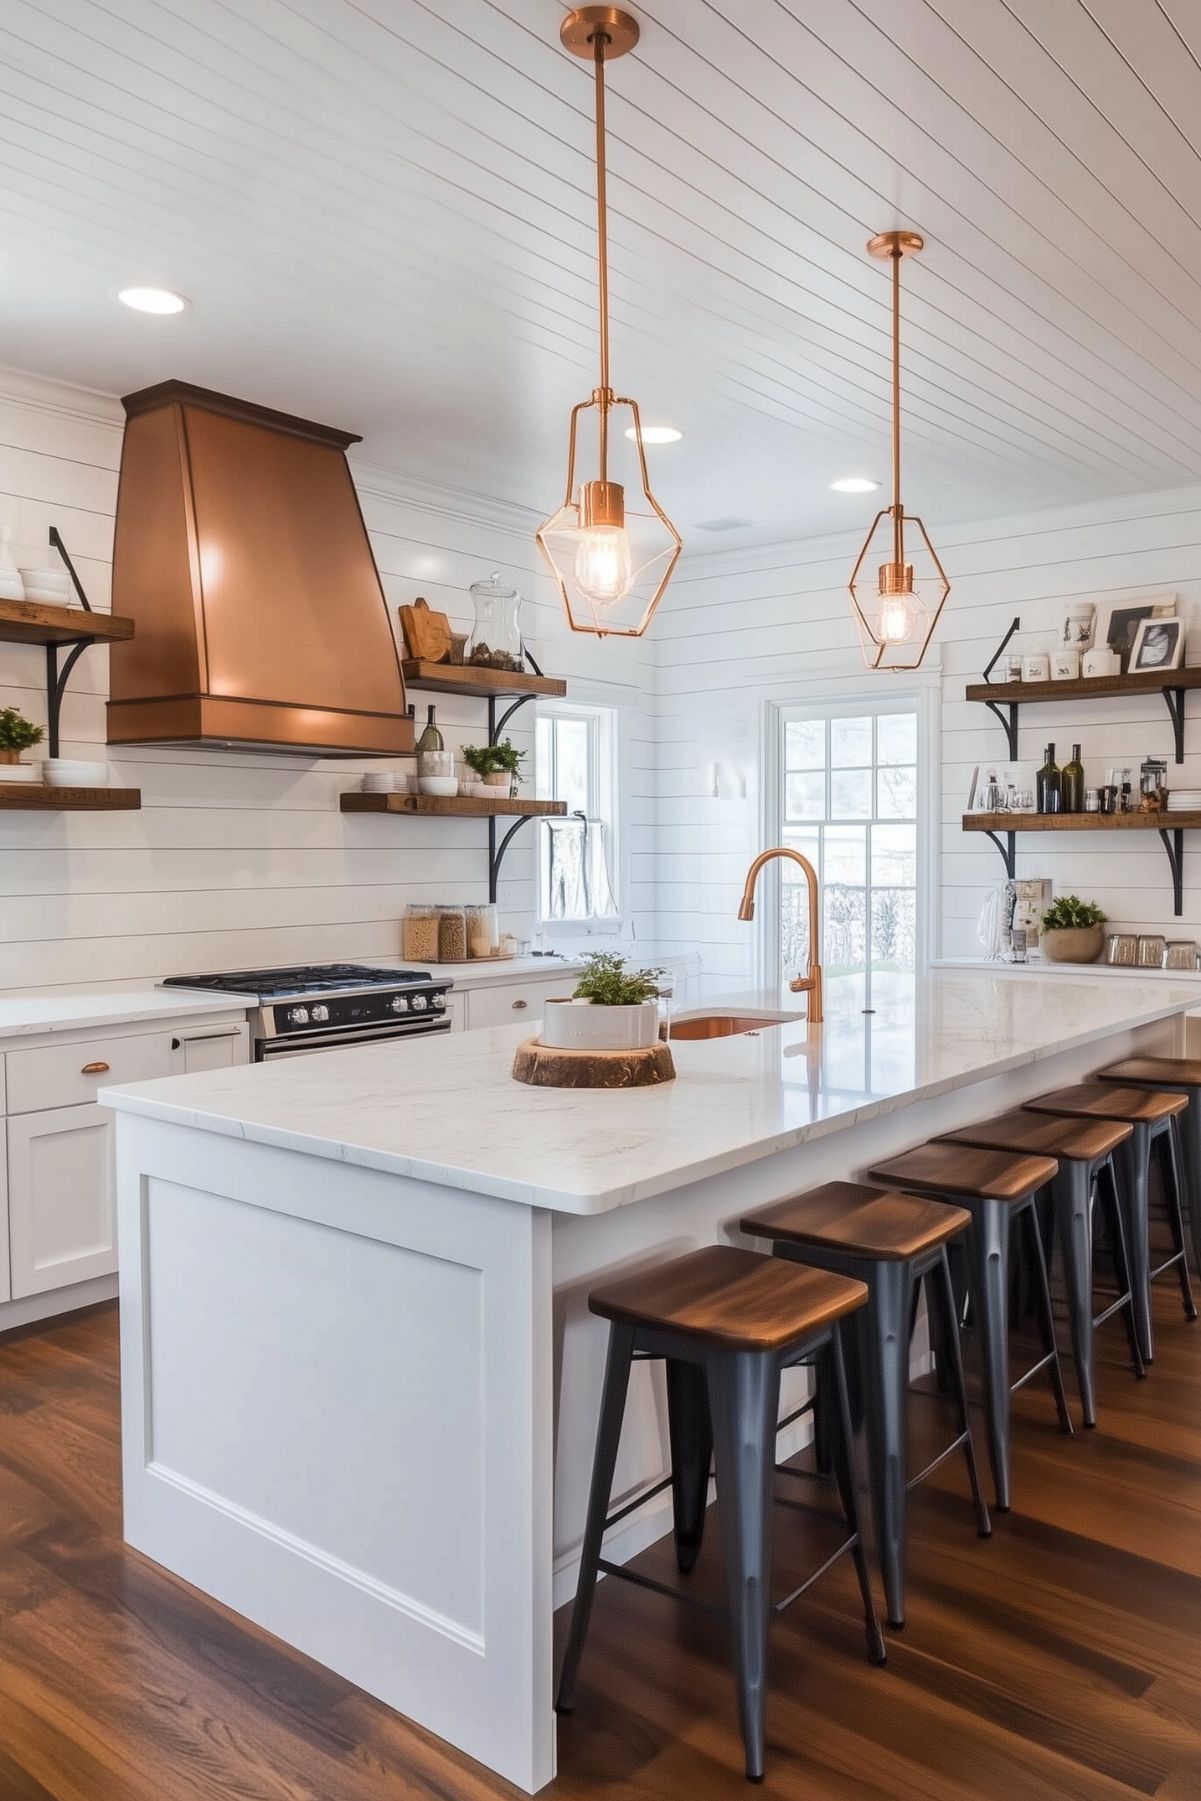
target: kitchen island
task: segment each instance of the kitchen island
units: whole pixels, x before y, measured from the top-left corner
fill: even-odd
[[[398,1044],[104,1090],[118,1117],[126,1538],[140,1550],[532,1792],[554,1775],[551,1610],[573,1591],[606,1337],[586,1306],[597,1279],[725,1237],[740,1214],[1076,1079],[1125,1054],[1183,1049],[1186,1012],[1201,1008],[1201,983],[1014,980],[1001,973],[935,970],[867,1015],[832,982],[823,1026],[796,1017],[750,1034],[677,1043],[675,1083],[616,1093],[523,1088],[508,1075],[522,1028],[484,1030],[414,1046]],[[665,1429],[655,1373],[636,1371],[614,1498],[633,1495],[664,1472]],[[666,1529],[665,1497],[614,1532],[606,1555],[623,1561]]]

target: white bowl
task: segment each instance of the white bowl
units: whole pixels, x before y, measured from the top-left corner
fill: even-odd
[[[459,784],[455,777],[420,776],[418,780],[418,789],[421,794],[446,798],[457,796]]]
[[[108,785],[110,772],[107,762],[61,759],[44,759],[41,766],[42,779],[47,785],[65,787],[96,787]]]
[[[24,584],[22,588],[22,597],[29,601],[60,606],[68,606],[71,602],[71,590],[44,589]]]

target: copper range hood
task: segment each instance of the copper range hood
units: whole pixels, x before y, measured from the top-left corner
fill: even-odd
[[[413,751],[413,730],[388,611],[345,454],[358,437],[181,382],[171,381],[125,396],[126,425],[121,459],[113,566],[113,609],[135,619],[135,636],[113,649],[107,735],[110,744],[207,744],[332,756],[394,755]]]

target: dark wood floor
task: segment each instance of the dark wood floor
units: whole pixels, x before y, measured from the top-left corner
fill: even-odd
[[[1159,1354],[1151,1378],[1137,1386],[1122,1368],[1120,1335],[1103,1337],[1100,1430],[1067,1442],[1056,1431],[1044,1392],[1019,1396],[1015,1477],[1017,1508],[984,1544],[973,1536],[958,1468],[949,1465],[915,1497],[909,1626],[891,1639],[888,1668],[869,1668],[845,1560],[774,1628],[767,1794],[793,1801],[920,1798],[924,1801],[1113,1801],[1132,1796],[1201,1801],[1201,1327],[1185,1328],[1168,1288],[1158,1296]],[[0,1339],[0,1801],[476,1801],[515,1794],[365,1697],[123,1549],[120,1538],[116,1311],[106,1309]],[[697,1801],[746,1794],[719,1624],[624,1584],[602,1584],[575,1717],[561,1727],[561,1777],[544,1793],[555,1801]],[[780,1582],[812,1552],[793,1513],[779,1514]],[[715,1581],[715,1546],[708,1546],[693,1580]],[[666,1572],[667,1556],[656,1546],[646,1567]]]

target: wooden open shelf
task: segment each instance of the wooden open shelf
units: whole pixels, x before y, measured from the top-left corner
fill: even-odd
[[[546,800],[502,798],[492,801],[469,796],[444,797],[398,793],[369,793],[351,791],[341,794],[341,810],[350,813],[374,813],[447,816],[465,818],[494,818],[504,816],[520,818],[566,816],[566,803]]]
[[[1201,811],[1164,811],[1160,812],[1116,814],[1081,813],[1039,814],[1012,813],[974,813],[963,816],[963,829],[968,831],[1005,832],[1172,830],[1201,829]]]
[[[1013,703],[1081,699],[1162,692],[1166,690],[1186,690],[1201,687],[1201,667],[1183,667],[1171,670],[1057,681],[992,683],[984,682],[968,684],[965,697],[971,701]]]
[[[126,616],[101,613],[76,607],[24,600],[1,599],[0,604],[0,642],[31,643],[49,645],[73,643],[85,638],[112,642],[130,639],[134,633],[134,621]]]
[[[527,673],[519,673],[480,666],[452,664],[407,658],[402,664],[404,683],[410,688],[485,698],[508,696],[531,696],[562,697],[568,692],[565,680]]]
[[[100,787],[62,787],[39,783],[0,782],[0,809],[31,810],[138,810],[141,806],[141,790],[136,788]]]

